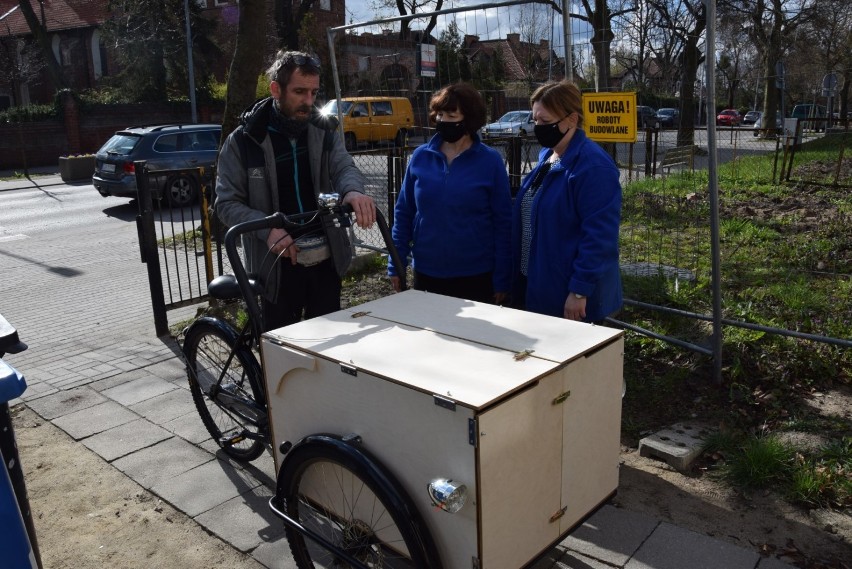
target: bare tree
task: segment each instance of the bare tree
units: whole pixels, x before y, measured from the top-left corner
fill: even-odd
[[[541,40],[549,38],[550,26],[548,19],[552,9],[536,3],[537,4],[522,4],[518,6],[513,22],[513,29],[518,32],[522,43],[520,51],[525,79],[528,84],[532,85],[540,74],[541,65],[549,62],[540,57],[539,47]]]
[[[29,0],[21,0],[19,3],[19,8],[26,21],[41,52],[49,80],[56,91],[58,91],[68,86],[67,81],[58,62],[55,57],[51,46],[51,40],[46,28],[46,19],[44,3],[39,1],[40,11],[40,19],[35,13]]]
[[[809,32],[798,37],[805,39],[801,43],[809,45],[816,56],[810,63],[818,60],[821,74],[834,72],[838,79],[841,118],[845,117],[848,110],[848,99],[852,74],[852,13],[849,9],[847,0],[817,0],[812,21],[808,24]]]
[[[652,35],[652,27],[656,13],[653,7],[647,0],[637,0],[635,10],[624,12],[616,19],[616,28],[621,31],[623,39],[622,47],[616,51],[615,60],[631,77],[639,92],[649,90],[648,72],[651,52],[650,47]]]
[[[442,10],[444,0],[375,0],[372,5],[377,12],[384,10],[391,10],[396,12],[401,16]],[[405,19],[400,21],[400,39],[408,39],[410,36],[410,19]],[[424,30],[424,36],[428,36],[435,28],[437,21],[436,17],[432,16],[429,21]]]
[[[11,107],[20,105],[19,95],[22,86],[38,80],[45,66],[41,56],[41,52],[37,45],[22,38],[14,37],[6,22],[5,35],[0,37],[0,84],[7,87],[11,97]]]
[[[779,100],[777,85],[776,65],[781,61],[790,46],[798,28],[801,24],[812,17],[814,0],[720,0],[719,6],[720,16],[729,15],[740,20],[748,36],[757,46],[760,51],[765,85],[763,103],[762,128],[775,124]]]
[[[724,80],[727,93],[727,99],[726,108],[736,108],[736,95],[742,83],[745,69],[745,61],[749,47],[746,34],[737,20],[733,19],[722,19],[718,28],[718,37],[723,48],[720,53],[717,65],[717,71]]]
[[[279,47],[291,50],[296,50],[301,48],[299,33],[305,20],[315,3],[315,0],[302,0],[296,4],[291,0],[275,0],[274,5],[276,26]]]
[[[222,129],[222,142],[239,125],[239,114],[255,100],[257,79],[263,68],[266,42],[266,34],[257,31],[266,29],[266,0],[241,0],[239,4],[240,17],[238,26],[237,39],[228,77],[228,85]]]
[[[606,0],[581,0],[585,13],[571,15],[591,25],[593,29],[593,35],[590,41],[595,55],[597,75],[597,86],[599,91],[605,91],[609,89],[611,58],[611,44],[615,37],[613,30],[613,21],[625,14],[636,10],[635,0],[610,0],[616,5],[616,9],[611,9]]]
[[[680,70],[679,90],[680,108],[680,122],[678,128],[677,144],[681,146],[694,144],[695,117],[693,112],[695,99],[695,87],[698,67],[703,59],[700,45],[706,25],[706,8],[702,0],[651,0],[657,11],[662,25],[672,33],[673,38],[677,40],[680,49],[677,59]]]

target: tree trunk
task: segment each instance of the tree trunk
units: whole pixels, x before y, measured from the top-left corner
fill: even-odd
[[[702,55],[698,47],[699,42],[706,25],[706,13],[700,9],[695,16],[695,23],[692,29],[688,34],[684,46],[681,85],[681,96],[680,123],[677,138],[677,146],[694,145],[695,118],[694,113],[694,93],[698,66]],[[711,113],[708,110],[708,122],[710,119]],[[712,113],[715,117],[715,108]]]
[[[588,15],[594,27],[595,32],[591,40],[592,45],[596,60],[597,80],[597,91],[607,91],[609,87],[610,63],[610,50],[614,35],[611,28],[611,24],[610,13],[605,0],[595,0],[595,9],[594,13]]]
[[[242,0],[239,5],[239,22],[235,49],[229,72],[228,85],[222,132],[222,142],[238,126],[239,114],[255,100],[257,80],[263,66],[266,37],[266,2],[262,0]]]
[[[46,66],[50,82],[56,91],[66,88],[68,86],[61,68],[54,55],[51,44],[51,40],[42,24],[40,23],[33,10],[29,0],[20,0],[19,7],[37,43],[41,50]]]

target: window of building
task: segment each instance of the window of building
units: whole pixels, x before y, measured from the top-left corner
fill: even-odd
[[[319,7],[321,10],[330,11],[331,9],[331,0],[319,0]]]

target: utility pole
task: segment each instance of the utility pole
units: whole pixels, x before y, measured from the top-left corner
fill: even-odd
[[[573,81],[573,59],[571,39],[570,18],[570,0],[563,0],[562,5],[562,10],[563,30],[565,41],[565,78],[569,81]]]
[[[197,124],[197,116],[196,99],[194,75],[194,70],[192,46],[192,36],[190,22],[190,14],[188,0],[184,0],[186,35],[187,54],[188,62],[189,95],[191,106],[191,120],[193,124]]]

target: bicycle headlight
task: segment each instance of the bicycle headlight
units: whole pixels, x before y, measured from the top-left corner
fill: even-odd
[[[439,478],[430,482],[427,488],[430,498],[433,504],[441,509],[450,513],[457,513],[465,504],[467,496],[467,487],[463,484],[458,484],[451,479]]]

